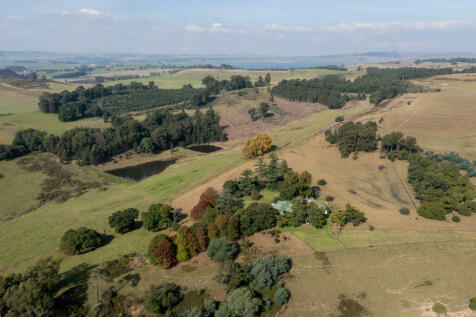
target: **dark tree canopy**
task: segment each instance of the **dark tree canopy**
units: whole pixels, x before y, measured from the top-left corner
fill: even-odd
[[[135,224],[135,219],[137,219],[139,214],[138,210],[134,208],[127,208],[129,209],[120,210],[112,214],[109,218],[109,225],[117,232],[122,234],[130,231],[134,228]]]
[[[60,250],[69,255],[74,255],[84,253],[95,249],[101,246],[102,242],[102,238],[101,234],[94,230],[85,227],[81,227],[76,230],[72,229],[69,230],[62,236],[60,244]]]

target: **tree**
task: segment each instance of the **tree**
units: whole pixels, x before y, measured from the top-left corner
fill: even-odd
[[[167,269],[171,267],[177,263],[176,254],[176,246],[168,236],[164,234],[159,234],[152,239],[149,244],[147,252],[147,256],[152,264],[158,265],[162,268]]]
[[[199,201],[193,208],[191,212],[191,214],[192,218],[196,219],[200,219],[202,217],[206,210],[209,206],[213,206],[215,202],[217,194],[216,190],[210,187],[209,186],[201,195]]]
[[[250,272],[253,278],[250,285],[254,290],[260,291],[266,288],[270,289],[274,283],[280,276],[282,274],[288,271],[291,267],[289,259],[283,256],[276,256],[268,255],[268,256],[261,258],[256,259],[253,264]]]
[[[239,248],[237,244],[233,243],[227,238],[216,238],[211,240],[209,245],[207,251],[208,256],[213,260],[220,262],[224,262],[229,260],[233,260],[239,252]]]
[[[149,206],[148,212],[142,213],[143,224],[146,229],[154,232],[166,229],[173,223],[172,218],[173,208],[165,204],[157,203]]]
[[[149,290],[145,292],[144,302],[144,306],[146,310],[152,313],[158,314],[162,314],[172,310],[183,298],[180,287],[174,283],[167,283],[160,286],[151,286]]]
[[[0,314],[3,316],[56,316],[54,309],[54,302],[59,280],[59,268],[60,262],[49,257],[44,259],[40,259],[34,266],[26,270],[25,274],[11,274],[4,277],[0,275]]]
[[[221,268],[221,272],[218,276],[219,280],[227,285],[228,290],[233,290],[246,285],[250,282],[252,277],[250,273],[250,268],[248,265],[230,261],[225,261]]]
[[[262,300],[254,296],[253,292],[245,288],[240,288],[232,292],[232,293],[223,304],[222,304],[216,312],[215,317],[240,317],[253,316],[257,315],[260,310]]]
[[[102,238],[101,234],[94,230],[83,227],[81,227],[76,230],[72,229],[69,230],[62,236],[60,244],[60,250],[69,255],[74,255],[84,253],[95,249],[101,246],[102,242]]]
[[[265,81],[267,85],[270,85],[271,79],[270,73],[267,73],[265,77]]]
[[[283,287],[279,287],[281,288],[278,288],[276,292],[275,291],[274,299],[277,304],[281,305],[285,304],[288,300],[290,295],[288,290]]]
[[[176,257],[178,262],[182,262],[188,260],[190,257],[190,253],[188,247],[188,242],[184,232],[182,230],[178,232],[174,241],[177,247],[177,255]]]
[[[268,204],[264,204],[252,203],[245,209],[236,214],[236,218],[239,222],[240,228],[243,235],[248,236],[252,235],[253,233],[272,228],[276,226],[277,217],[280,213],[278,211]]]
[[[109,225],[114,228],[116,232],[123,234],[130,231],[134,228],[135,224],[135,219],[138,218],[139,212],[136,208],[129,208],[128,209],[120,210],[112,214],[109,218]]]
[[[291,170],[284,175],[284,179],[280,187],[280,198],[286,200],[290,200],[296,197],[302,197],[306,198],[314,196],[314,192],[311,187],[312,180],[312,176],[309,172],[305,171],[299,174]]]
[[[242,150],[243,155],[247,158],[252,158],[263,155],[268,152],[272,151],[272,141],[270,137],[265,133],[261,133],[252,138],[251,138],[246,141]]]

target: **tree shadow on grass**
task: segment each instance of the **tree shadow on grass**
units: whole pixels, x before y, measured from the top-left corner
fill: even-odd
[[[97,267],[97,265],[91,265],[83,263],[65,272],[60,274],[59,281],[56,286],[58,294],[55,300],[55,306],[58,311],[62,312],[66,312],[75,307],[82,307],[87,301],[88,282],[91,271]]]

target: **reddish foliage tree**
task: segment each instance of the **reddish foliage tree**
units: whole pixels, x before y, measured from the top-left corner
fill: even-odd
[[[156,250],[155,251],[156,258],[155,260],[157,264],[161,267],[166,269],[171,267],[177,263],[175,252],[175,248],[172,242],[168,240],[164,240],[160,242],[159,243]]]
[[[214,189],[210,187],[204,191],[201,195],[199,201],[193,208],[191,211],[191,214],[192,218],[196,219],[200,219],[202,217],[206,210],[208,206],[212,206],[214,205],[217,193],[215,189]]]
[[[208,242],[207,234],[206,233],[205,229],[201,227],[197,227],[195,233],[199,247],[199,250],[202,252],[207,250]]]

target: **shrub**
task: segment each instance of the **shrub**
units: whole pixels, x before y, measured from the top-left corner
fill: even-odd
[[[400,208],[399,210],[400,214],[404,215],[408,215],[410,214],[410,210],[407,208]]]
[[[435,303],[432,308],[433,311],[437,313],[445,314],[447,311],[446,307],[443,304],[439,303]]]
[[[85,227],[81,227],[77,230],[71,229],[69,230],[62,236],[60,244],[60,250],[69,255],[74,255],[84,253],[95,249],[101,246],[102,242],[102,238],[101,234],[94,230]]]
[[[318,185],[323,186],[327,184],[326,180],[324,179],[319,179],[317,183]]]
[[[120,210],[112,214],[109,218],[109,225],[118,233],[123,234],[130,231],[134,228],[135,224],[135,219],[137,219],[139,214],[138,210],[134,208],[127,208],[129,209]]]
[[[330,202],[332,202],[334,199],[335,198],[331,195],[326,195],[325,197],[325,201]]]
[[[160,234],[151,239],[149,244],[147,252],[147,256],[152,264],[158,265],[162,268],[166,269],[171,267],[177,263],[176,254],[176,246],[168,236],[164,234]]]
[[[219,262],[224,262],[228,260],[233,260],[239,252],[239,247],[237,244],[233,243],[227,238],[216,238],[211,240],[207,250],[208,257],[212,259]]]
[[[469,308],[473,310],[476,310],[476,297],[474,297],[470,299]]]
[[[276,292],[275,291],[274,299],[277,304],[281,305],[285,304],[288,300],[290,295],[288,290],[284,288],[278,288]]]
[[[344,116],[338,116],[335,118],[335,122],[341,122],[345,120]]]
[[[155,232],[166,229],[173,224],[172,217],[173,208],[165,204],[157,203],[149,206],[148,212],[142,213],[143,225],[147,230]]]
[[[146,310],[152,313],[158,314],[162,314],[173,309],[183,298],[183,296],[180,291],[180,286],[173,283],[168,283],[161,286],[151,286],[149,290],[145,293],[144,302],[144,306]]]
[[[455,222],[460,222],[461,220],[459,216],[455,215],[452,217],[452,221]]]
[[[246,141],[242,150],[243,155],[247,158],[252,158],[263,155],[271,151],[272,147],[272,141],[270,137],[265,133],[261,133],[252,138],[251,138]]]
[[[103,266],[109,277],[114,278],[115,278],[124,274],[130,271],[131,269],[130,265],[129,265],[131,260],[133,256],[133,254],[131,255],[124,255],[117,259],[105,262]]]

